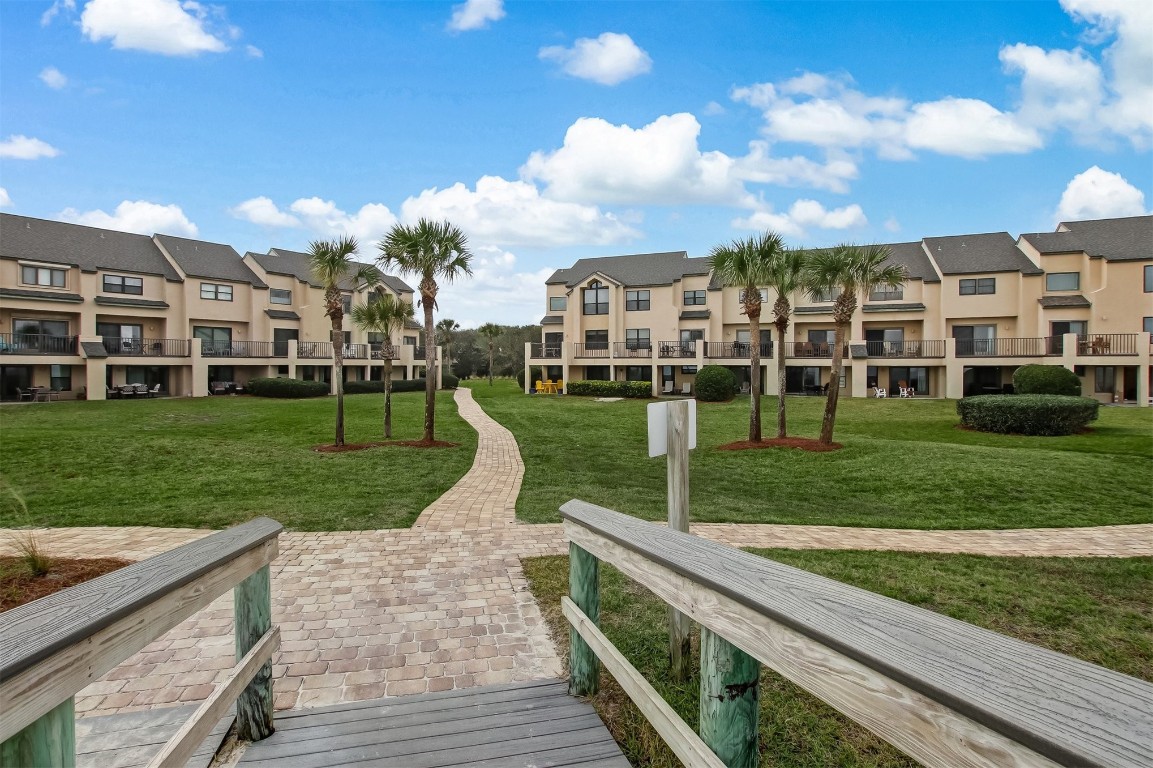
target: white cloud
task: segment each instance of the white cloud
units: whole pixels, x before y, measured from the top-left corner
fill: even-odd
[[[715,101],[709,101],[705,106],[702,113],[707,116],[716,116],[726,113],[726,109],[722,105]]]
[[[6,189],[0,186],[0,208],[11,207],[11,199]]]
[[[1062,194],[1056,214],[1056,221],[1066,221],[1144,215],[1146,211],[1144,193],[1132,185],[1119,174],[1106,171],[1095,165],[1071,180]]]
[[[483,245],[521,245],[547,247],[579,244],[596,245],[616,243],[636,238],[640,234],[614,214],[602,212],[598,207],[543,198],[535,185],[522,181],[511,181],[495,176],[485,176],[478,180],[473,191],[460,182],[444,189],[426,189],[418,196],[408,198],[402,205],[402,219],[411,222],[423,217],[436,220],[447,219],[463,229],[474,242]]]
[[[377,203],[369,203],[362,206],[356,213],[350,214],[338,208],[333,201],[326,201],[316,197],[297,199],[288,208],[301,219],[304,226],[322,236],[351,235],[355,237],[365,246],[375,243],[396,223],[397,219],[387,206]]]
[[[205,6],[193,0],[186,0],[182,3],[177,0],[90,0],[81,14],[81,29],[92,43],[108,39],[116,49],[137,50],[175,56],[194,56],[205,52],[216,53],[228,50],[226,43],[210,29],[220,12],[216,6]]]
[[[916,104],[906,124],[906,139],[908,146],[918,149],[928,149],[942,154],[973,158],[983,157],[991,154],[1024,153],[1043,147],[1042,138],[1036,130],[1019,122],[1013,115],[1001,112],[984,101],[969,99],[948,98],[939,101]]]
[[[579,38],[570,49],[560,46],[549,46],[540,49],[539,56],[542,60],[558,62],[564,72],[575,77],[590,80],[605,85],[614,85],[651,70],[652,61],[648,54],[634,43],[628,34],[605,32],[595,39],[589,38]]]
[[[280,227],[302,227],[301,221],[294,216],[278,209],[274,202],[269,197],[260,196],[245,201],[228,210],[229,214],[236,218],[263,226]]]
[[[463,327],[476,327],[486,322],[520,325],[534,323],[540,319],[545,301],[545,281],[554,270],[546,267],[535,271],[521,271],[517,269],[517,259],[515,255],[499,248],[487,246],[473,246],[473,276],[465,280],[441,286],[438,301],[442,310],[437,313],[439,317],[450,316],[460,322]]]
[[[1001,48],[999,56],[1006,72],[1021,74],[1021,103],[1017,111],[1021,120],[1041,130],[1067,126],[1079,134],[1085,131],[1084,125],[1101,103],[1104,95],[1101,68],[1081,50],[1067,51],[1059,50],[1047,51],[1035,46],[1019,43]]]
[[[462,4],[454,6],[451,18],[448,24],[448,28],[453,31],[465,31],[486,28],[490,22],[499,20],[506,15],[503,6],[503,0],[467,0]]]
[[[7,140],[0,142],[0,158],[31,160],[43,157],[55,157],[60,154],[59,150],[42,140],[22,135],[12,135]]]
[[[901,226],[898,220],[895,217],[891,216],[882,224],[886,231],[895,233],[901,231]]]
[[[768,205],[752,212],[749,216],[733,220],[732,225],[738,229],[771,230],[786,236],[799,238],[805,236],[809,229],[840,230],[862,227],[868,223],[865,215],[858,203],[834,209],[827,209],[819,202],[807,199],[799,199],[793,203],[787,212],[777,213]]]
[[[41,19],[41,26],[48,26],[52,21],[61,11],[72,12],[75,10],[75,0],[55,0],[49,9],[42,14]]]
[[[246,55],[251,58],[263,58],[264,56],[263,50],[253,45],[249,44],[245,48]]]
[[[828,158],[824,164],[802,156],[776,157],[771,155],[769,143],[762,141],[750,142],[749,154],[736,160],[735,174],[743,181],[784,186],[802,186],[842,193],[849,192],[848,181],[858,178],[858,168],[855,162],[843,154],[832,152],[828,153]]]
[[[112,215],[100,210],[81,212],[69,207],[56,215],[60,220],[101,228],[149,235],[157,233],[195,237],[198,233],[198,227],[188,219],[180,207],[174,204],[162,205],[145,201],[131,201],[125,200],[118,205]]]
[[[60,90],[66,87],[68,83],[68,79],[60,70],[53,66],[49,66],[42,70],[39,75],[39,79],[46,85],[55,90]]]

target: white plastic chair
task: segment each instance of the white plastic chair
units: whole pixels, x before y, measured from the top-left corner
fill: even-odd
[[[886,388],[874,387],[875,398],[882,399],[888,397]]]
[[[681,394],[687,395],[691,394],[691,385],[687,382],[682,383]]]
[[[912,387],[900,387],[900,398],[910,398],[914,397],[915,393],[915,389]]]
[[[673,382],[669,381],[665,381],[662,391],[663,394],[671,394],[673,391]]]

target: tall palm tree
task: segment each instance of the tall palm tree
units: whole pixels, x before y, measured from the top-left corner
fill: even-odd
[[[353,292],[364,286],[375,284],[379,278],[378,273],[369,265],[357,262],[352,259],[359,249],[358,241],[353,236],[343,236],[329,241],[318,240],[310,243],[308,252],[311,273],[324,290],[325,314],[332,321],[331,342],[333,350],[334,370],[337,392],[337,415],[335,441],[337,447],[345,444],[344,422],[343,343],[343,321],[344,315],[342,287],[348,285]]]
[[[494,352],[495,338],[503,332],[500,326],[490,322],[480,326],[477,330],[478,334],[487,337],[489,367],[488,365],[488,377],[490,386],[493,385]]]
[[[424,316],[426,364],[426,403],[423,441],[430,442],[434,440],[435,406],[435,381],[433,375],[435,352],[433,313],[439,288],[438,280],[449,283],[462,276],[472,274],[470,263],[472,258],[464,232],[447,221],[435,222],[422,218],[414,225],[395,224],[378,245],[379,252],[378,263],[385,270],[394,269],[419,276],[419,288]]]
[[[384,361],[383,382],[385,401],[383,429],[384,438],[388,439],[392,438],[391,383],[394,348],[392,344],[393,337],[406,323],[414,317],[415,312],[412,305],[389,294],[383,294],[377,302],[356,305],[352,309],[352,322],[363,331],[381,334],[385,340],[382,348]]]
[[[750,334],[750,375],[751,403],[749,427],[749,442],[761,442],[760,345],[760,319],[762,311],[761,287],[768,284],[773,263],[785,248],[781,236],[771,232],[761,234],[734,241],[728,245],[714,247],[708,258],[708,265],[715,278],[724,285],[742,287],[742,311],[748,319]]]
[[[813,296],[835,291],[839,292],[833,304],[833,319],[835,330],[829,386],[819,441],[828,445],[832,440],[839,394],[839,383],[843,366],[843,349],[848,329],[858,305],[858,293],[867,293],[880,286],[899,287],[907,280],[907,270],[903,265],[885,264],[891,254],[887,247],[879,245],[862,246],[850,244],[841,244],[831,248],[812,252],[808,258],[807,271],[807,288]]]
[[[789,298],[793,293],[804,288],[806,255],[802,249],[785,248],[779,251],[771,263],[766,285],[776,291],[776,299],[773,306],[773,324],[777,331],[777,377],[778,381],[777,410],[777,438],[787,437],[786,411],[786,357],[784,347],[784,341],[790,322],[792,308]]]
[[[436,324],[436,333],[438,341],[444,347],[444,360],[443,365],[451,374],[452,370],[451,345],[455,333],[462,328],[456,321],[449,318],[444,318]]]

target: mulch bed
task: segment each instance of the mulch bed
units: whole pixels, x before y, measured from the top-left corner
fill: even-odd
[[[326,453],[339,453],[364,450],[376,447],[384,447],[393,446],[419,448],[450,448],[459,447],[457,443],[441,441],[408,440],[410,441],[385,441],[362,443],[347,443],[341,447],[330,444],[325,444],[313,446],[312,451]]]
[[[129,565],[132,561],[116,558],[82,559],[52,559],[49,572],[43,576],[32,576],[20,557],[4,556],[0,558],[0,611],[5,611]]]
[[[746,440],[734,442],[716,447],[717,449],[729,451],[770,448],[794,448],[812,452],[827,452],[839,450],[844,446],[839,443],[824,444],[814,439],[794,437],[780,438],[763,439],[760,443]]]

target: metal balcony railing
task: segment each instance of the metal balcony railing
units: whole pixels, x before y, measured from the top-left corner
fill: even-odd
[[[548,358],[559,359],[562,355],[562,348],[560,343],[555,342],[547,343],[532,343],[530,352],[532,359],[550,359]]]
[[[706,342],[705,357],[715,359],[750,359],[753,345],[749,342],[735,341],[724,341],[720,342]],[[773,357],[773,342],[762,342],[759,346],[759,354],[762,359]]]
[[[298,357],[302,359],[332,359],[332,347],[331,342],[319,342],[303,341],[298,343]]]
[[[647,359],[652,357],[652,347],[650,342],[646,340],[633,340],[635,341],[613,342],[613,357],[618,358],[643,358]]]
[[[0,335],[0,354],[61,355],[59,354],[73,355],[77,354],[78,344],[78,336],[57,336],[45,334],[8,333]]]
[[[574,358],[609,358],[609,344],[606,340],[605,342],[595,342],[580,344],[581,343],[574,344]]]
[[[155,339],[124,337],[103,337],[103,346],[110,356],[180,357],[190,357],[190,341],[186,339]]]
[[[1044,355],[1046,346],[1045,339],[1039,338],[1011,338],[975,339],[955,339],[956,357],[996,356],[1005,357],[1035,357]]]
[[[895,357],[900,358],[943,358],[945,354],[945,340],[913,340],[909,341],[866,341],[867,352],[870,359],[875,358]]]
[[[664,341],[659,343],[658,348],[658,357],[663,358],[696,358],[696,341]]]

